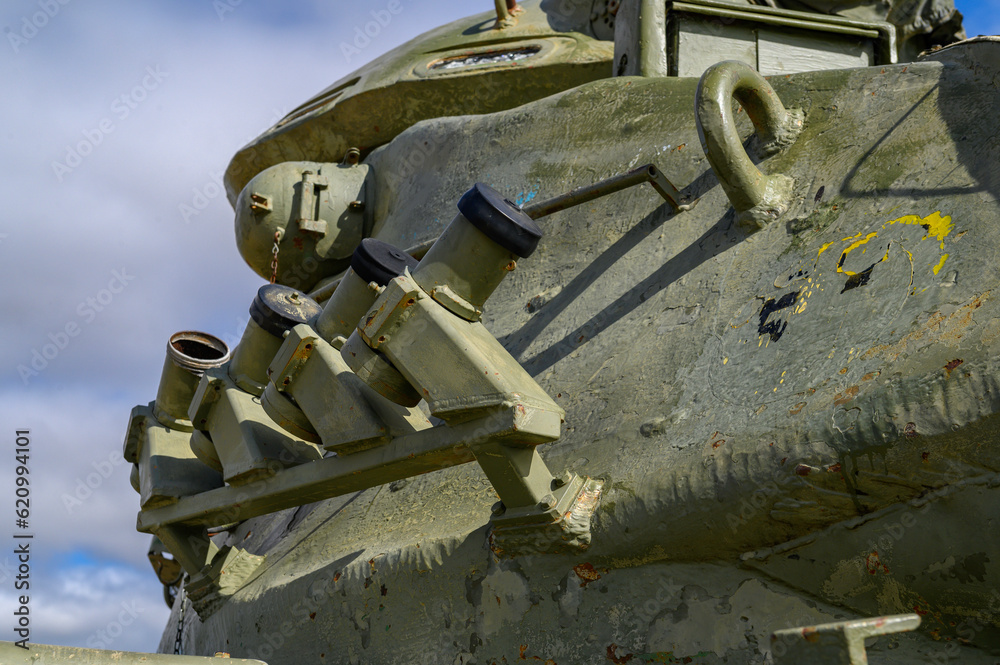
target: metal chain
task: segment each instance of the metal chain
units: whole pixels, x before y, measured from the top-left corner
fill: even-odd
[[[183,584],[181,584],[178,591],[177,597],[180,604],[177,627],[174,645],[174,655],[182,655],[183,626],[186,600],[185,595],[185,588]]]
[[[270,283],[273,284],[276,282],[278,265],[279,243],[281,233],[280,230],[274,232],[274,241],[272,250],[271,273]]]

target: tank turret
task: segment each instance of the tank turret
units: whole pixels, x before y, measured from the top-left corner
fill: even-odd
[[[1000,650],[1000,561],[989,537],[997,506],[1000,320],[995,271],[998,148],[990,125],[1000,58],[997,38],[962,39],[961,17],[948,2],[641,0],[499,2],[491,11],[441,27],[367,64],[302,105],[235,155],[226,173],[239,250],[268,285],[247,296],[252,321],[232,352],[207,333],[184,332],[171,340],[157,400],[134,410],[125,447],[139,495],[138,529],[155,537],[174,615],[161,648],[171,650],[179,633],[185,653],[226,652],[271,663],[826,663],[994,663]]]

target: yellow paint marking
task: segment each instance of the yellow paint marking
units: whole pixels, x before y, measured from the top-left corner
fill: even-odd
[[[847,257],[850,252],[870,241],[872,238],[877,237],[878,233],[876,232],[872,232],[863,238],[854,242],[845,249],[844,249],[838,262],[837,272],[850,276],[857,274],[855,272],[843,269],[842,266]],[[882,260],[888,259],[888,247],[886,253]],[[855,238],[859,237],[862,235],[859,233]]]
[[[914,215],[907,215],[897,219],[887,222],[883,228],[891,224],[914,224],[926,227],[927,233],[923,238],[934,237],[939,241],[941,249],[944,249],[944,239],[954,228],[950,216],[942,216],[939,210],[923,218]]]
[[[723,362],[724,365],[728,363],[728,357],[724,357]]]
[[[937,211],[923,217],[913,214],[907,215],[888,221],[882,226],[882,231],[893,225],[917,225],[923,227],[926,233],[922,239],[933,238],[938,241],[939,246],[943,251],[945,238],[955,229],[951,217]],[[849,276],[858,274],[842,267],[848,255],[858,247],[862,247],[862,254],[866,254],[867,248],[863,246],[878,235],[878,232],[871,232],[866,235],[860,232],[852,236],[842,238],[840,242],[851,242],[842,252],[838,262],[837,272]],[[933,270],[935,275],[939,273],[949,255],[945,252]],[[833,241],[823,244],[816,256],[819,256],[837,241]],[[912,266],[913,262],[912,253],[904,247],[903,250],[909,258]],[[889,259],[887,247],[885,254],[878,262]]]

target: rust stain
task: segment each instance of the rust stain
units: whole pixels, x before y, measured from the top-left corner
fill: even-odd
[[[866,359],[880,354],[885,360],[894,361],[903,353],[911,353],[917,349],[935,342],[958,342],[964,337],[966,329],[973,324],[973,312],[990,299],[992,293],[988,291],[973,298],[957,310],[947,315],[938,311],[933,314],[916,330],[909,333],[893,344],[876,345],[861,354],[861,358]]]
[[[834,405],[837,406],[843,405],[853,400],[859,392],[859,386],[853,386],[840,393],[837,393],[834,397]]]
[[[917,431],[915,423],[909,421],[904,427],[903,431],[905,438],[911,439],[919,436],[919,432]]]
[[[527,645],[523,644],[519,646],[519,658],[522,660],[526,660],[525,651],[526,653]]]
[[[870,575],[874,575],[880,571],[885,574],[889,574],[889,569],[880,559],[877,551],[874,551],[866,556],[865,564],[868,572]]]
[[[921,454],[922,461],[928,461],[929,457],[929,452],[925,451]]]
[[[601,496],[602,490],[601,485],[593,488],[583,490],[568,512],[567,516],[575,514],[577,515],[584,514],[592,514],[595,510]]]
[[[807,476],[812,471],[812,467],[808,465],[804,464],[799,464],[795,467],[794,472],[795,474],[801,476]]]
[[[798,415],[807,404],[806,402],[798,402],[788,411],[789,415]]]
[[[583,587],[589,583],[597,580],[601,578],[601,576],[595,569],[592,564],[584,562],[573,567],[574,571],[581,580],[580,586]]]
[[[607,647],[607,658],[616,665],[622,665],[628,662],[634,658],[634,654],[630,653],[619,657],[616,652],[618,645],[613,643]]]
[[[946,374],[946,378],[950,377],[952,371],[964,362],[962,359],[954,359],[947,363],[944,367]]]
[[[879,376],[881,372],[880,370],[875,370],[877,371],[867,373],[862,377],[861,381],[869,381]]]
[[[837,473],[841,471],[842,467],[840,463],[836,463],[827,467],[827,472]]]

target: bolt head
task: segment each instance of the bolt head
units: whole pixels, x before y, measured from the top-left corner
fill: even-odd
[[[543,510],[547,510],[555,507],[557,502],[555,496],[551,493],[545,495],[540,501],[539,505]]]
[[[573,474],[567,470],[558,476],[553,478],[551,485],[553,490],[564,486],[568,484],[573,478]]]

